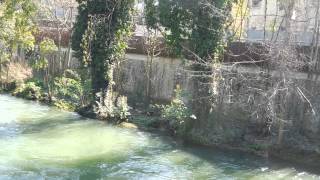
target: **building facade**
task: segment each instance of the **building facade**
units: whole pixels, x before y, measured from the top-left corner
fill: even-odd
[[[246,19],[245,30],[245,34],[244,39],[251,41],[274,40],[283,40],[287,38],[286,35],[289,31],[291,38],[294,42],[303,44],[304,45],[310,45],[315,39],[315,37],[319,28],[319,12],[320,0],[249,0],[248,5],[248,15]]]

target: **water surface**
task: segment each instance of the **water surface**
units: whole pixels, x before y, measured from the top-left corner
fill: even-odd
[[[217,179],[231,180],[236,179],[259,179],[263,180],[290,179],[320,179],[319,175],[295,169],[293,165],[270,162],[264,159],[242,153],[228,152],[193,146],[182,146],[169,137],[153,133],[143,132],[139,130],[125,129],[109,126],[106,123],[83,118],[74,113],[66,112],[30,101],[26,101],[5,95],[0,95],[0,180],[5,179],[45,180],[54,179],[86,180],[97,179]]]

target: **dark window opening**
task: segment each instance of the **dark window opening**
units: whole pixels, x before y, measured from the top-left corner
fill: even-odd
[[[260,7],[261,5],[262,0],[252,0],[252,7]]]

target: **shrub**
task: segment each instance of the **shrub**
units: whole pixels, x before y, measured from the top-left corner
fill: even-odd
[[[123,96],[121,96],[117,98],[116,106],[114,108],[114,116],[120,119],[121,120],[125,120],[130,115],[129,111],[129,107],[127,103],[127,97]]]
[[[183,133],[185,129],[186,125],[186,120],[190,119],[190,118],[194,117],[191,112],[190,110],[183,101],[182,98],[182,91],[179,85],[178,85],[175,90],[175,96],[174,98],[169,105],[161,105],[159,106],[161,110],[161,115],[164,119],[168,120],[170,126],[175,132],[176,133]]]
[[[71,79],[73,79],[79,81],[81,80],[81,78],[79,74],[75,71],[73,70],[67,69],[66,71],[65,69],[64,76],[65,77]]]
[[[54,103],[54,107],[55,106],[61,109],[69,111],[75,111],[76,109],[76,108],[75,104],[68,102],[64,100],[58,99],[60,100],[56,100]]]
[[[26,83],[33,82],[36,86],[41,87],[42,90],[44,86],[44,82],[43,81],[36,78],[32,78],[27,80],[26,79]]]
[[[77,72],[70,70],[66,70],[62,77],[59,77],[55,78],[54,85],[55,95],[57,99],[54,103],[57,107],[67,110],[75,110],[76,107],[79,106],[82,94],[83,94],[83,88],[81,82],[81,81]]]
[[[35,83],[36,82],[30,81],[28,82],[20,84],[15,90],[14,89],[13,95],[24,98],[32,100],[36,100],[41,98],[42,90],[42,88]]]
[[[54,83],[55,87],[55,90],[57,98],[65,99],[66,100],[75,103],[79,102],[79,101],[82,91],[81,83],[78,81],[77,80],[64,77],[58,77],[60,78],[56,78]]]
[[[100,99],[104,99],[100,102],[95,102],[98,104],[97,105],[94,110],[96,114],[98,114],[100,120],[101,119],[110,120],[114,121],[118,123],[127,120],[127,118],[130,114],[129,111],[129,107],[127,103],[127,97],[123,96],[119,96],[118,93],[110,90],[106,93],[106,97],[101,97],[102,92],[97,94]]]

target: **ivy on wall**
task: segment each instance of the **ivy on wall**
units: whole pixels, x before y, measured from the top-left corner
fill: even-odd
[[[149,28],[154,28],[163,29],[162,31],[168,44],[176,55],[182,55],[184,51],[192,51],[198,58],[207,60],[213,57],[223,47],[222,40],[224,37],[225,24],[229,17],[229,12],[230,12],[233,0],[192,0],[188,1],[182,0],[158,0],[160,1],[152,0],[145,0],[146,22]]]
[[[77,56],[81,61],[83,68],[89,69],[92,86],[92,95],[95,97],[92,103],[99,102],[99,107],[106,106],[111,103],[112,99],[107,100],[106,98],[112,96],[112,87],[114,84],[112,74],[115,63],[123,58],[127,45],[127,41],[131,34],[132,28],[132,16],[134,4],[134,0],[92,0],[88,1],[82,0],[78,0],[79,6],[78,8],[79,12],[75,26],[74,31],[72,44]]]

